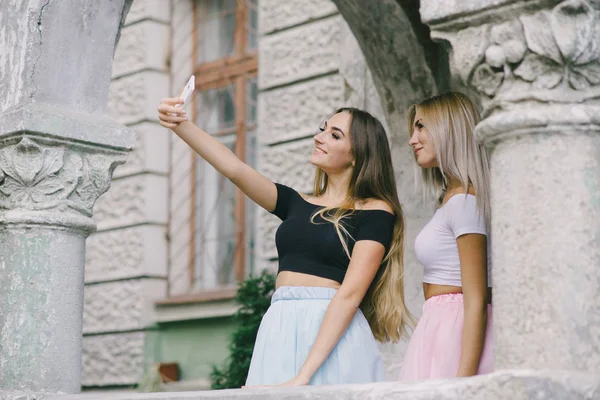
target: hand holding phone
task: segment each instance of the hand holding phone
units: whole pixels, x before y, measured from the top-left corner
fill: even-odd
[[[195,88],[195,77],[196,76],[192,75],[181,92],[178,97],[179,98],[183,100],[182,104],[177,105],[177,107],[183,107],[187,105],[187,102],[190,96],[193,92]]]

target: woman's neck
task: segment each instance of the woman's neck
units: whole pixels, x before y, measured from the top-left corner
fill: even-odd
[[[320,197],[328,204],[341,204],[345,201],[347,197],[350,178],[350,174],[346,174],[342,175],[328,175],[327,183],[327,187],[324,193]]]
[[[466,189],[463,184],[459,179],[452,177],[448,180],[448,183],[445,188],[444,192],[447,193],[460,193],[465,191],[465,188],[468,193],[471,193],[474,189],[471,183],[469,182],[468,186]]]

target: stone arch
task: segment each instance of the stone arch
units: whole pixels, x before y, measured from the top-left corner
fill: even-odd
[[[431,40],[428,27],[421,23],[418,8],[418,0],[413,0],[401,2],[397,0],[384,0],[376,2],[365,2],[358,0],[333,0],[359,43],[381,98],[388,123],[393,127],[403,122],[405,110],[414,102],[446,88],[449,75],[447,57],[443,48]]]

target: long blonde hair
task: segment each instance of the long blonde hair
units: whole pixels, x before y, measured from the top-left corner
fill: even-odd
[[[458,179],[467,192],[470,184],[475,191],[479,211],[484,217],[489,230],[491,217],[490,194],[490,178],[489,155],[483,144],[478,142],[474,136],[474,130],[480,119],[480,114],[467,96],[458,92],[448,92],[428,99],[409,108],[408,115],[408,122],[409,136],[413,132],[416,112],[419,111],[422,123],[426,127],[436,151],[437,168],[422,168],[422,177],[427,189],[434,190],[439,197],[452,177]]]
[[[355,212],[355,204],[361,200],[376,199],[385,201],[393,210],[396,219],[393,236],[390,247],[375,277],[360,306],[376,339],[382,342],[389,341],[398,341],[406,332],[406,326],[413,321],[405,305],[403,280],[404,270],[403,259],[404,217],[397,193],[390,149],[385,130],[381,123],[368,112],[354,108],[340,108],[334,114],[347,111],[352,117],[350,135],[355,163],[344,203],[338,207],[323,208],[313,216],[313,220],[318,215],[326,221],[333,223],[347,256],[351,257],[346,240],[352,240],[341,220]],[[314,196],[321,196],[326,192],[328,184],[327,174],[317,167],[314,185]]]

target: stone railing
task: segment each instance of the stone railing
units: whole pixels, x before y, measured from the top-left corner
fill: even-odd
[[[398,400],[497,400],[551,399],[586,400],[600,399],[600,377],[585,373],[550,370],[541,371],[519,370],[508,370],[469,378],[423,381],[412,384],[396,382],[331,386],[316,386],[292,388],[271,388],[224,390],[217,391],[189,392],[138,393],[132,392],[113,394],[106,392],[75,395],[63,395],[35,393],[0,392],[0,400],[94,400],[98,399],[117,400],[190,400],[198,399],[243,400],[331,400],[354,399],[358,400],[375,399]]]

